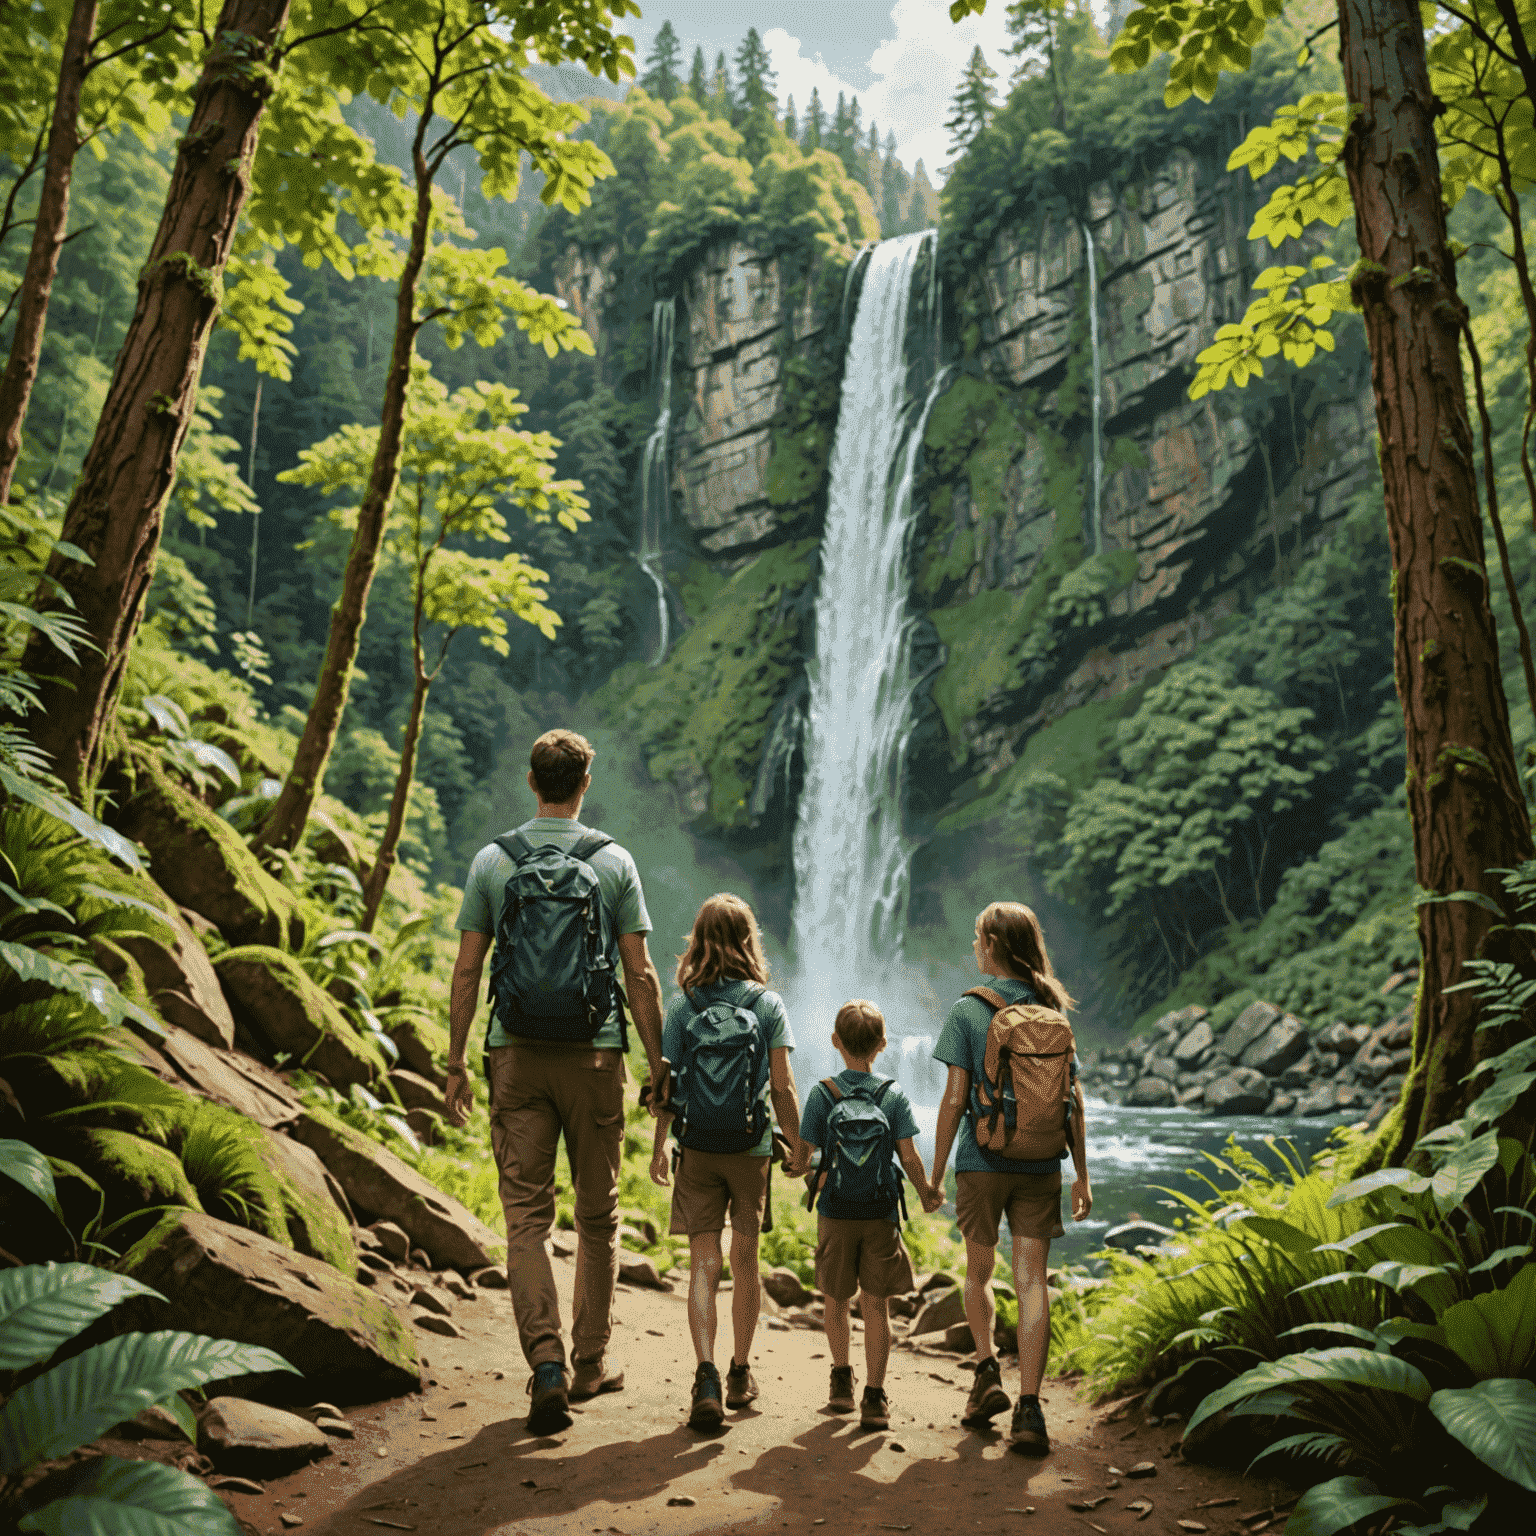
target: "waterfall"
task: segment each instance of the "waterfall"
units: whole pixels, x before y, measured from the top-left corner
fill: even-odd
[[[936,243],[932,231],[883,241],[870,253],[852,324],[829,474],[829,495],[815,612],[816,655],[808,670],[804,781],[792,846],[796,888],[791,930],[796,977],[791,989],[797,1032],[820,1064],[834,1069],[826,1043],[837,1007],[851,996],[870,996],[886,1010],[899,986],[899,966],[910,851],[902,830],[902,784],[906,749],[912,726],[907,556],[913,518],[912,483],[927,417],[945,380],[937,373],[916,412],[909,401],[906,347],[909,301],[920,257]]]
[[[658,399],[658,414],[644,450],[640,488],[640,510],[636,560],[656,589],[658,644],[651,666],[660,665],[669,647],[669,616],[663,559],[662,538],[670,510],[670,436],[672,417],[671,399],[675,336],[676,300],[670,298],[654,303],[651,354],[652,388]]]
[[[1088,302],[1092,369],[1092,552],[1096,555],[1102,553],[1103,543],[1102,516],[1102,376],[1099,329],[1099,312],[1095,246],[1090,229],[1085,221],[1081,226],[1085,240],[1089,298]]]

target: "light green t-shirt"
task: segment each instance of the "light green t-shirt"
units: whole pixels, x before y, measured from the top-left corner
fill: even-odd
[[[638,870],[631,855],[617,843],[609,843],[587,860],[598,880],[599,895],[615,936],[633,933],[648,934],[651,928]],[[515,869],[515,861],[495,842],[484,846],[473,859],[465,884],[464,897],[456,924],[457,930],[494,935],[503,904],[506,884]],[[535,817],[505,835],[524,834],[534,846],[554,845],[568,850],[594,830],[571,818]],[[616,1014],[590,1042],[573,1043],[573,1049],[622,1048],[620,1021]],[[487,1038],[487,1047],[510,1045],[516,1040],[493,1018]],[[611,956],[618,971],[618,956]]]

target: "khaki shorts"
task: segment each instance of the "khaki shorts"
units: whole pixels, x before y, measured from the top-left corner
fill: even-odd
[[[874,1299],[909,1294],[915,1287],[915,1277],[896,1222],[888,1220],[844,1220],[818,1215],[818,1243],[815,1255],[816,1286],[826,1297],[849,1301],[859,1289]]]
[[[715,1153],[683,1148],[676,1168],[669,1229],[671,1235],[691,1235],[723,1231],[729,1206],[732,1230],[761,1233],[767,1207],[770,1158],[739,1153]]]
[[[1060,1211],[1061,1174],[1012,1174],[988,1171],[982,1172],[957,1172],[956,1222],[965,1239],[995,1248],[999,1238],[1001,1217],[1006,1213],[1012,1236],[1048,1240],[1065,1235]]]

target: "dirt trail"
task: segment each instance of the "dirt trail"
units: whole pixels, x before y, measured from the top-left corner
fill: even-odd
[[[729,1415],[723,1433],[704,1438],[683,1426],[693,1369],[683,1298],[619,1286],[613,1356],[628,1370],[626,1390],[576,1407],[573,1427],[559,1438],[532,1438],[524,1428],[526,1377],[506,1292],[489,1292],[454,1311],[463,1339],[420,1335],[431,1383],[421,1395],[348,1412],[356,1434],[324,1462],[230,1503],[263,1536],[302,1527],[306,1536],[372,1536],[395,1529],[431,1536],[507,1536],[790,1531],[810,1536],[907,1530],[929,1536],[994,1529],[1052,1536],[1091,1531],[1180,1535],[1182,1519],[1222,1536],[1253,1530],[1236,1519],[1285,1497],[1284,1487],[1184,1463],[1168,1453],[1179,1427],[1148,1428],[1084,1406],[1069,1383],[1049,1381],[1043,1398],[1055,1450],[1039,1463],[1009,1454],[1003,1434],[970,1432],[957,1423],[970,1375],[953,1356],[898,1348],[886,1383],[893,1409],[890,1431],[861,1434],[855,1417],[823,1412],[830,1359],[821,1333],[760,1326],[753,1367],[763,1393],[755,1409]],[[1156,1476],[1107,1489],[1110,1471],[1150,1460]],[[555,1260],[568,1318],[572,1263]],[[1068,1506],[1107,1493],[1091,1514]],[[722,1293],[722,1338],[729,1339],[728,1298]],[[1138,1498],[1152,1502],[1149,1516],[1125,1508]],[[855,1334],[855,1374],[864,1380]]]

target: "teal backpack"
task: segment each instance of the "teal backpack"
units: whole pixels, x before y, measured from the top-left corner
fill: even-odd
[[[676,1136],[681,1147],[716,1153],[745,1153],[761,1142],[769,1127],[768,1110],[762,1099],[770,1077],[767,1027],[752,1008],[765,989],[756,983],[741,983],[749,992],[745,1002],[736,1004],[719,1001],[702,1007],[689,992],[684,994],[694,1014],[684,1027],[684,1044],[673,1070],[671,1106],[676,1117]]]
[[[492,1015],[512,1036],[572,1043],[592,1040],[617,1011],[623,1038],[624,1022],[614,970],[614,941],[610,920],[602,904],[597,876],[587,859],[614,840],[602,833],[590,833],[567,851],[555,845],[535,846],[524,833],[494,840],[514,862],[497,923],[489,986]]]
[[[809,1202],[813,1210],[817,1199],[830,1196],[846,1214],[840,1219],[881,1219],[888,1215],[892,1207],[899,1204],[903,1223],[907,1220],[903,1178],[896,1156],[894,1132],[880,1104],[895,1079],[886,1079],[867,1094],[862,1089],[846,1095],[831,1076],[820,1083],[833,1100],[826,1122],[820,1167]]]

